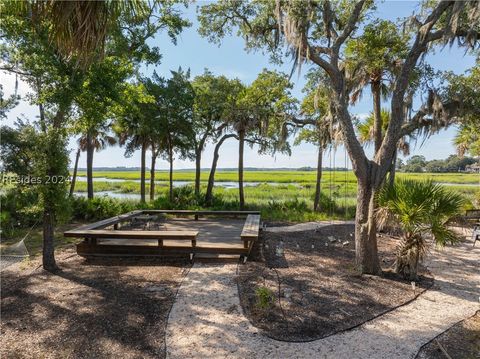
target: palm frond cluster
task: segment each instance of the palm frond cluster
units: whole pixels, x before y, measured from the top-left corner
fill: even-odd
[[[385,186],[378,192],[377,199],[379,207],[376,213],[376,217],[380,230],[388,225],[393,225],[399,227],[402,233],[402,239],[398,247],[395,268],[397,272],[411,279],[416,279],[418,263],[427,255],[431,243],[430,238],[437,245],[442,246],[456,243],[459,239],[457,234],[448,226],[448,220],[459,214],[464,204],[464,198],[459,194],[448,190],[444,187],[431,181],[399,180],[392,185]]]

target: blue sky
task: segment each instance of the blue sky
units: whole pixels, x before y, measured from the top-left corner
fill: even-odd
[[[233,36],[226,37],[220,46],[210,43],[199,35],[195,12],[197,5],[202,5],[201,1],[187,8],[185,15],[194,24],[182,33],[178,39],[176,46],[172,44],[166,34],[158,34],[150,43],[159,47],[163,55],[161,65],[144,68],[144,73],[148,75],[155,70],[162,75],[169,76],[169,71],[176,69],[180,66],[185,69],[190,68],[192,77],[202,73],[206,67],[216,74],[222,74],[232,78],[238,78],[246,83],[252,82],[263,68],[272,68],[289,73],[292,65],[288,61],[282,66],[276,66],[269,63],[268,56],[261,53],[247,53],[244,49],[243,39]],[[304,144],[293,147],[292,156],[278,155],[274,157],[258,155],[256,149],[245,149],[245,167],[299,167],[316,165],[316,150],[313,145]],[[474,65],[474,57],[464,55],[464,49],[448,48],[436,50],[435,55],[428,55],[427,60],[434,68],[462,73]],[[455,152],[452,141],[456,128],[451,128],[429,138],[421,147],[419,142],[411,153],[424,155],[427,159],[444,158]],[[124,150],[118,147],[112,147],[95,154],[94,166],[125,166],[138,167],[140,163],[140,153],[136,152],[131,158],[124,158]],[[379,4],[375,16],[393,20],[410,15],[418,6],[418,2],[408,1],[388,1]],[[237,167],[238,142],[229,139],[223,146],[218,167]],[[5,124],[12,124],[17,117],[25,115],[28,119],[38,115],[37,109],[23,100],[15,109],[9,112]],[[352,108],[351,112],[363,117],[371,111],[371,99],[368,89],[359,104]],[[303,66],[301,74],[291,77],[294,84],[293,94],[301,100],[302,90],[305,82],[303,77],[309,66]],[[7,95],[13,91],[14,77],[3,73],[1,82]],[[202,159],[202,167],[209,167],[213,156],[213,144],[208,144]],[[345,166],[344,151],[341,146],[335,155],[335,164],[340,167]],[[176,160],[175,168],[192,168],[194,164],[188,161]],[[76,145],[75,139],[71,139],[69,147],[73,161]],[[25,94],[30,89],[24,84],[20,83],[19,94]],[[167,163],[161,159],[158,164],[159,169],[167,169]],[[85,167],[86,155],[82,154],[79,167]],[[331,158],[327,154],[324,161],[327,166]]]

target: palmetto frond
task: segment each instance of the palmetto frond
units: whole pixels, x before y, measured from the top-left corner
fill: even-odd
[[[447,225],[448,220],[459,213],[463,206],[464,200],[462,196],[456,193],[446,190],[442,185],[429,181],[399,180],[392,184],[384,186],[377,194],[378,208],[376,214],[380,227],[386,226],[385,224],[393,222],[402,229],[403,239],[398,249],[397,258],[397,270],[405,275],[413,268],[415,272],[408,273],[416,275],[416,263],[421,260],[428,250],[427,236],[433,236],[434,242],[439,245],[444,245],[448,243],[455,243],[458,239],[457,235]]]
[[[34,23],[42,21],[49,25],[51,29],[50,36],[62,55],[68,58],[75,57],[82,65],[87,65],[97,56],[102,55],[107,33],[110,27],[116,24],[122,14],[133,16],[144,14],[147,10],[147,2],[142,0],[117,1],[113,0],[85,1],[32,0],[30,1],[8,1],[8,10],[17,14],[23,14],[31,17]]]
[[[117,142],[117,138],[110,135],[109,125],[104,124],[98,128],[93,128],[88,131],[92,142],[93,148],[97,151],[103,150],[109,146],[114,146]],[[87,133],[83,133],[78,140],[79,147],[81,151],[86,151],[88,144],[88,139],[89,137]],[[120,142],[123,140],[120,138]]]
[[[480,155],[480,132],[477,127],[473,124],[466,124],[461,126],[454,139],[454,143],[457,149],[457,152],[462,158],[467,152],[471,152],[473,156]]]
[[[368,117],[362,122],[358,123],[357,128],[358,133],[359,137],[361,143],[368,145],[373,142],[374,138],[374,116],[371,112]],[[403,137],[399,140],[397,144],[397,148],[402,154],[406,156],[410,154],[410,145],[409,141],[416,138],[414,135],[409,135],[407,141],[407,137]],[[381,110],[382,128],[382,132],[384,133],[387,131],[390,120],[390,111],[383,109]]]

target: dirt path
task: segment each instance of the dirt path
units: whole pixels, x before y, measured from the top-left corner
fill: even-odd
[[[435,277],[434,287],[411,303],[364,324],[356,329],[308,343],[290,343],[276,341],[265,336],[252,326],[243,314],[240,306],[235,278],[237,274],[237,265],[231,264],[218,265],[196,264],[185,278],[169,317],[166,334],[167,350],[167,357],[172,358],[288,358],[413,358],[422,345],[460,320],[472,315],[479,309],[480,277],[478,266],[480,247],[472,248],[472,241],[467,241],[456,247],[450,247],[440,251],[432,251],[428,265]],[[300,230],[306,230],[302,225]]]

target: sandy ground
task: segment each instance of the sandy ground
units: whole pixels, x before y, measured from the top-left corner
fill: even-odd
[[[421,348],[417,356],[417,359],[430,359],[445,358],[447,353],[451,358],[460,359],[480,359],[480,310],[475,315],[456,324]]]
[[[246,319],[241,310],[236,283],[237,265],[231,264],[217,265],[195,264],[181,286],[169,317],[166,334],[167,350],[167,357],[172,358],[342,358],[350,359],[357,358],[413,358],[422,346],[457,322],[472,315],[479,309],[480,277],[478,266],[480,247],[473,248],[470,240],[454,247],[449,247],[443,250],[433,250],[426,264],[435,277],[435,283],[433,287],[414,301],[373,320],[365,323],[358,328],[308,343],[292,343],[276,341],[265,336]],[[315,228],[322,224],[316,223],[308,226],[304,225],[296,229],[305,230]],[[290,225],[289,231],[293,231]]]

